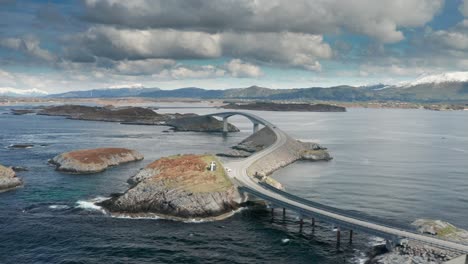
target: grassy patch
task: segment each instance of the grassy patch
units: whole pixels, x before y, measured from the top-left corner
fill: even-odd
[[[148,165],[147,168],[151,168],[160,170],[160,173],[153,180],[160,180],[164,181],[164,184],[171,189],[176,189],[180,188],[193,193],[216,192],[224,191],[233,186],[232,183],[228,177],[222,164],[216,156],[212,155],[175,155],[169,157],[163,158]],[[209,171],[209,166],[213,160],[216,164],[216,171]]]
[[[456,228],[453,226],[448,226],[444,228],[437,231],[437,236],[442,237],[446,237],[451,235],[457,232],[457,228]]]

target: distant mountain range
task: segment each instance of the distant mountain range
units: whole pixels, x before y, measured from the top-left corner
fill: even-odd
[[[40,97],[48,95],[48,93],[44,91],[37,89],[26,89],[28,90],[23,89],[19,89],[8,87],[0,87],[0,96],[17,97]]]
[[[116,97],[139,97],[162,98],[187,98],[210,99],[240,99],[308,101],[312,100],[354,102],[363,101],[395,101],[428,103],[435,102],[468,103],[468,72],[455,72],[436,75],[425,76],[410,82],[402,83],[395,85],[385,85],[381,84],[369,86],[363,86],[357,87],[345,85],[326,88],[319,87],[284,89],[273,89],[257,86],[253,86],[246,88],[236,88],[221,90],[189,87],[171,90],[164,90],[157,88],[145,88],[137,86],[101,89],[97,89],[85,91],[74,91],[58,94],[46,95],[42,93],[42,96],[57,98],[86,98],[99,97],[103,98]],[[0,87],[0,96],[2,91]]]
[[[73,91],[57,94],[48,95],[48,97],[61,98],[97,98],[120,97],[136,97],[141,95],[142,93],[153,92],[160,90],[159,88],[140,88],[127,87],[125,88],[117,88],[97,89],[82,91]]]

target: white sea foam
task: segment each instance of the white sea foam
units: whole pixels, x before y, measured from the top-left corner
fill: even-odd
[[[289,240],[291,239],[286,238],[282,238],[284,239],[281,239],[281,241],[284,245],[285,244],[291,241]]]
[[[368,258],[364,252],[359,250],[355,250],[355,256],[351,259],[352,263],[363,264],[368,260]]]
[[[147,219],[156,220],[161,219],[161,217],[155,214],[148,213],[143,216],[139,216],[124,214],[120,214],[120,213],[118,214],[112,214],[111,217],[121,219],[132,219],[136,220],[141,219]]]
[[[99,211],[105,214],[107,214],[106,210],[105,210],[100,206],[96,205],[96,203],[101,202],[110,198],[106,197],[97,197],[89,200],[80,200],[76,202],[77,206],[76,207],[84,210],[95,211]]]
[[[50,205],[49,207],[50,209],[59,210],[69,209],[71,207],[67,205]]]

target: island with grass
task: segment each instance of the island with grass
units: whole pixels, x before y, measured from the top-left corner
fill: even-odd
[[[231,215],[234,211],[240,207],[244,199],[227,175],[224,167],[217,157],[209,154],[200,155],[189,154],[166,157],[156,160],[148,165],[134,176],[129,179],[130,188],[122,194],[113,194],[110,199],[99,204],[113,215],[121,215],[133,217],[158,216],[174,219],[221,219]]]

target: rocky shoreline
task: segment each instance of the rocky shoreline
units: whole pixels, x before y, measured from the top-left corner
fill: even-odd
[[[11,190],[15,188],[19,187],[23,185],[23,181],[19,178],[16,175],[15,171],[11,168],[6,167],[2,165],[0,165],[0,192]]]
[[[143,160],[143,155],[134,150],[122,148],[99,148],[95,149],[91,149],[79,150],[63,153],[56,156],[48,162],[56,167],[56,170],[63,172],[74,174],[90,174],[104,171],[109,167],[118,165],[124,163]]]

